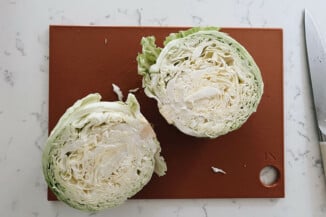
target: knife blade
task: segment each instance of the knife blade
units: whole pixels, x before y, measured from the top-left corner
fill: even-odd
[[[325,48],[316,24],[311,15],[307,10],[305,10],[304,17],[305,35],[307,56],[310,75],[310,79],[312,90],[315,112],[315,116],[317,121],[320,147],[321,151],[321,155],[323,163],[324,173],[326,176],[326,53]]]

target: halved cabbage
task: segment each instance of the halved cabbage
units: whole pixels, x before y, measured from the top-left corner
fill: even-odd
[[[154,171],[160,176],[165,175],[166,167],[164,159],[160,155],[161,148],[152,127],[140,112],[139,104],[133,94],[129,94],[126,102],[100,102],[101,96],[97,94],[90,94],[77,102],[65,112],[49,136],[43,154],[42,162],[44,175],[49,187],[58,198],[73,207],[82,210],[95,211],[119,205],[142,189],[151,178]]]
[[[173,124],[181,131],[186,134],[198,137],[205,137],[214,138],[239,128],[257,108],[263,93],[263,83],[260,71],[255,62],[245,48],[232,38],[215,27],[209,27],[203,28],[197,27],[188,30],[172,34],[166,38],[163,49],[156,46],[154,36],[143,37],[141,41],[142,47],[142,53],[138,55],[138,73],[143,76],[143,85],[146,95],[157,100],[159,110],[169,124]]]

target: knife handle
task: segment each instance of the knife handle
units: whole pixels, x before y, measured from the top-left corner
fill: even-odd
[[[322,158],[324,173],[325,177],[326,175],[326,142],[320,142],[321,158]]]

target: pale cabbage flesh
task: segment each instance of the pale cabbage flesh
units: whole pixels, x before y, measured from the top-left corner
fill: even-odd
[[[257,108],[263,92],[263,84],[260,72],[255,62],[248,52],[236,41],[224,33],[211,29],[203,30],[199,29],[198,31],[193,31],[188,34],[182,34],[182,37],[170,37],[164,48],[158,53],[155,61],[152,61],[150,67],[141,64],[141,59],[146,58],[146,52],[138,56],[139,72],[143,77],[143,85],[147,96],[157,99],[159,111],[168,123],[175,125],[181,131],[191,136],[215,138],[223,135],[240,127]],[[143,38],[144,42],[150,38]],[[144,47],[147,43],[142,43]]]
[[[65,113],[49,136],[43,156],[43,168],[45,177],[51,189],[59,199],[78,209],[93,211],[99,210],[119,205],[143,188],[151,178],[154,171],[161,176],[166,172],[166,164],[160,154],[161,149],[151,126],[140,112],[138,103],[135,97],[130,93],[126,102],[100,102],[99,94],[91,94],[83,99],[78,101]]]

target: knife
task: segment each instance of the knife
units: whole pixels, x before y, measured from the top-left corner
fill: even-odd
[[[324,175],[326,175],[326,53],[323,42],[318,31],[318,29],[310,13],[305,9],[304,17],[305,35],[307,55],[310,77],[311,84],[315,111],[315,116],[317,121],[318,127],[318,131],[319,139],[322,161],[323,161]]]

